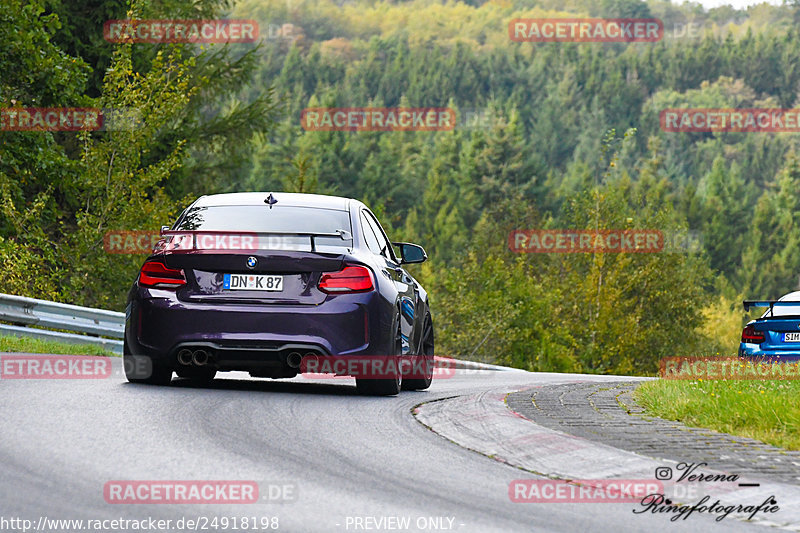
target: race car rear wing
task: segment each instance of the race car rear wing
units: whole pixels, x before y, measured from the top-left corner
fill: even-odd
[[[768,300],[745,300],[743,302],[744,310],[747,311],[754,307],[769,307],[770,313],[772,315],[774,315],[773,308],[776,306],[782,307],[783,306],[791,306],[800,307],[800,301],[790,301]]]
[[[341,229],[329,233],[319,232],[285,232],[277,231],[263,232],[241,231],[197,230],[171,230],[163,227],[160,232],[162,237],[168,237],[179,238],[185,236],[189,237],[188,242],[179,241],[174,243],[173,246],[164,245],[164,249],[182,250],[204,248],[198,246],[198,237],[210,237],[217,236],[238,238],[236,246],[228,245],[222,245],[236,249],[244,249],[242,237],[250,238],[249,243],[262,236],[279,237],[308,237],[310,241],[311,251],[316,252],[316,238],[338,238],[344,240],[352,240],[352,234],[348,231]],[[212,245],[212,249],[216,247]]]

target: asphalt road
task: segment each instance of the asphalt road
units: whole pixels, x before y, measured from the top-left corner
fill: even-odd
[[[170,387],[131,385],[120,376],[121,362],[114,359],[114,376],[92,380],[0,380],[0,529],[11,529],[14,524],[2,520],[27,519],[36,527],[41,519],[171,519],[170,531],[187,531],[175,525],[180,518],[202,521],[197,530],[235,531],[231,517],[249,517],[261,524],[277,525],[277,531],[447,531],[472,532],[515,531],[713,531],[762,530],[760,526],[729,520],[720,523],[701,517],[684,522],[671,522],[664,515],[633,515],[633,504],[570,503],[538,504],[510,502],[508,488],[511,480],[535,476],[463,448],[439,436],[417,422],[410,411],[419,403],[476,392],[582,379],[618,381],[619,377],[547,375],[516,372],[481,372],[437,380],[429,391],[403,392],[399,397],[381,398],[358,396],[352,379],[318,380],[256,380],[243,373],[224,373],[211,386],[198,388],[176,378]],[[258,482],[262,495],[277,487],[290,487],[295,498],[249,504],[108,504],[104,498],[104,484],[117,480],[250,480]],[[45,530],[78,530],[77,525],[59,528],[52,525]],[[129,530],[133,527],[114,529],[109,521],[103,531]],[[407,519],[409,528],[398,527]]]

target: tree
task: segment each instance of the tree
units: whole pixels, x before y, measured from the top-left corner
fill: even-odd
[[[52,132],[22,132],[0,131],[0,265],[4,274],[0,278],[0,292],[42,297],[60,298],[60,278],[69,264],[52,240],[53,234],[60,234],[64,224],[63,210],[75,207],[78,195],[70,180],[78,170],[76,163],[70,159]],[[67,55],[50,41],[59,24],[58,16],[45,14],[42,2],[9,1],[0,3],[0,71],[4,73],[0,80],[0,107],[46,107],[82,105],[90,101],[82,96],[89,69],[81,59]]]
[[[702,229],[703,239],[710,258],[711,267],[730,278],[741,266],[741,258],[747,232],[749,228],[753,189],[746,184],[736,163],[732,164],[729,171],[725,168],[725,160],[718,156],[714,161],[712,170],[701,181],[699,193],[702,197],[702,208],[704,212]]]
[[[746,245],[742,257],[742,265],[738,277],[750,298],[776,298],[790,291],[797,289],[800,270],[800,202],[797,196],[797,191],[800,186],[800,161],[795,153],[791,152],[787,157],[783,168],[775,177],[768,190],[759,198],[746,239]]]

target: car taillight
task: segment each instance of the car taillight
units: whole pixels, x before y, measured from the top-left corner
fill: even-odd
[[[155,261],[145,262],[141,269],[139,277],[139,285],[146,287],[178,287],[186,284],[186,279],[183,270],[167,268],[163,263]]]
[[[741,342],[746,343],[761,343],[765,341],[765,337],[763,333],[755,330],[754,325],[746,325],[742,332]]]
[[[321,291],[328,293],[361,292],[371,291],[374,288],[371,274],[367,268],[360,266],[346,266],[343,270],[336,272],[329,272],[322,275],[318,286]]]

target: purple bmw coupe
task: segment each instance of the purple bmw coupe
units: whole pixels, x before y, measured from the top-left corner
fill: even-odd
[[[319,358],[370,359],[381,362],[380,371],[355,374],[358,391],[369,394],[394,395],[402,389],[424,389],[430,386],[433,374],[434,330],[426,291],[402,266],[427,260],[423,247],[408,243],[391,243],[373,213],[361,202],[346,198],[306,194],[274,193],[233,193],[200,197],[186,209],[171,228],[162,228],[162,239],[145,262],[129,293],[126,315],[124,356],[127,379],[132,382],[168,385],[173,374],[198,381],[210,381],[221,371],[248,371],[253,377],[288,378],[296,376],[305,362]]]

